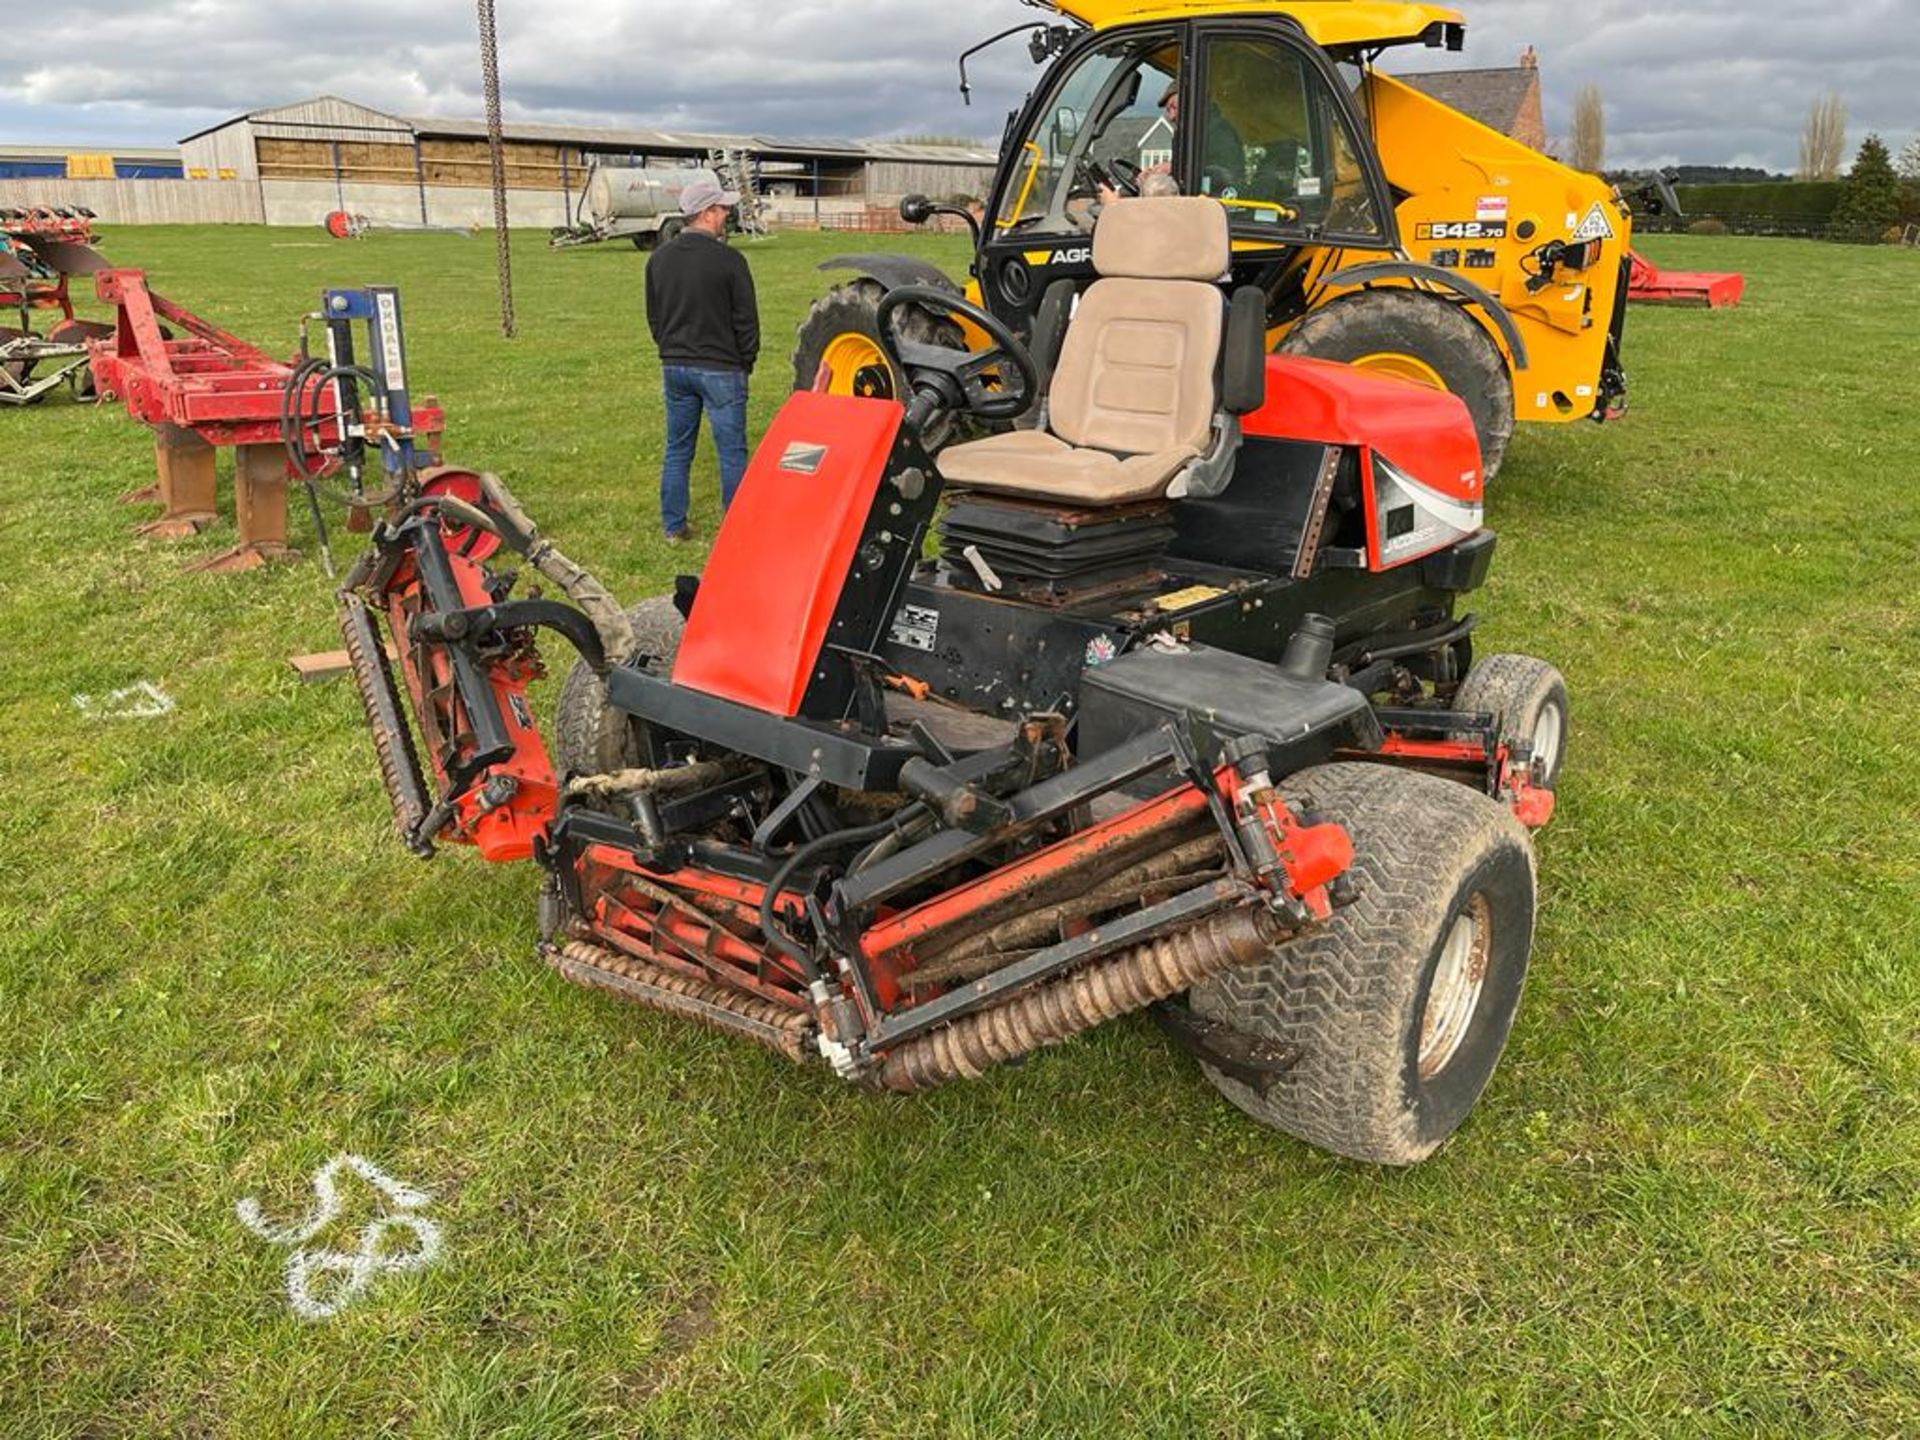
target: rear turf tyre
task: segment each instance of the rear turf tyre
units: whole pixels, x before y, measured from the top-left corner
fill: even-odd
[[[1481,449],[1484,480],[1491,481],[1501,464],[1515,424],[1513,385],[1506,358],[1481,325],[1459,306],[1433,295],[1409,289],[1370,289],[1347,294],[1309,312],[1290,329],[1277,348],[1279,353],[1346,362],[1375,373],[1437,385],[1462,399],[1471,414]]]
[[[638,720],[609,706],[604,683],[583,660],[576,660],[562,683],[554,723],[554,758],[563,775],[602,774],[643,765],[644,757]],[[670,670],[684,623],[670,596],[644,599],[626,612],[635,634],[637,656],[647,656],[647,670],[664,674]]]
[[[861,279],[833,287],[813,305],[797,332],[793,357],[795,390],[812,390],[824,364],[828,372],[827,393],[875,398],[905,399],[905,379],[883,358],[878,341],[877,311],[886,289],[877,280]],[[957,325],[909,307],[897,312],[896,331],[903,340],[964,350],[966,343]],[[953,416],[942,416],[922,439],[929,450],[936,450],[953,435]]]
[[[1526,741],[1531,749],[1537,782],[1552,790],[1562,768],[1566,752],[1569,706],[1566,682],[1558,669],[1534,657],[1517,654],[1495,654],[1475,661],[1454,696],[1452,709],[1494,714],[1497,734],[1503,742]]]
[[[1535,905],[1535,864],[1526,831],[1505,808],[1454,782],[1382,765],[1336,764],[1303,771],[1285,787],[1313,811],[1346,827],[1354,842],[1356,898],[1308,936],[1277,947],[1262,962],[1228,971],[1190,992],[1198,1014],[1298,1047],[1300,1060],[1275,1078],[1265,1093],[1203,1066],[1210,1080],[1231,1102],[1262,1123],[1345,1157],[1404,1166],[1424,1159],[1460,1126],[1487,1084],[1504,1048],[1520,998],[1530,951]]]

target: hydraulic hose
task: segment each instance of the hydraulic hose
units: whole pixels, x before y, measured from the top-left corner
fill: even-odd
[[[479,477],[483,492],[495,512],[490,528],[573,601],[589,618],[600,635],[608,662],[618,665],[632,656],[636,644],[631,624],[621,606],[594,575],[559,551],[538,529],[498,475],[482,472]]]
[[[903,807],[884,820],[863,826],[830,832],[802,844],[785,860],[764,889],[759,908],[760,926],[771,944],[800,968],[810,986],[822,978],[810,954],[792,938],[779,923],[775,914],[775,903],[789,878],[801,865],[830,850],[877,841],[917,818],[925,811],[924,805],[916,802]]]

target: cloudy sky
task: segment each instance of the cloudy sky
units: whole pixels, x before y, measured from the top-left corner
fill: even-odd
[[[928,0],[656,0],[647,2],[498,0],[508,113],[519,118],[641,124],[790,136],[969,135],[992,139],[1033,72],[1017,39],[979,61],[973,109],[961,107],[952,59],[964,46],[1036,14],[1012,0],[965,5]],[[1827,7],[1783,0],[1465,0],[1469,47],[1457,60],[1409,50],[1389,68],[1510,64],[1528,42],[1542,54],[1549,133],[1565,134],[1572,95],[1585,82],[1599,84],[1607,102],[1610,164],[1735,163],[1792,169],[1803,114],[1817,93],[1838,89],[1851,106],[1850,146],[1875,129],[1897,148],[1920,127],[1920,0],[1841,0]],[[13,5],[0,58],[0,142],[166,144],[236,113],[331,92],[399,113],[480,114],[472,6],[447,0],[337,0],[311,7],[257,0],[91,0],[82,13],[53,3]]]

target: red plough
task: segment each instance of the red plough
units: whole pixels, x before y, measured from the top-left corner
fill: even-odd
[[[17,323],[0,322],[0,404],[27,405],[40,400],[63,383],[71,386],[78,397],[89,398],[92,392],[87,370],[87,343],[109,332],[108,325],[76,318],[69,294],[70,276],[97,273],[109,264],[96,248],[91,211],[34,207],[24,210],[0,210],[0,310],[17,315]],[[59,318],[45,333],[36,333],[32,324],[35,312],[58,311]]]

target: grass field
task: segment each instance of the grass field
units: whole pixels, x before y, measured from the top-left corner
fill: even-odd
[[[1576,726],[1557,819],[1540,841],[1543,905],[1530,989],[1505,1063],[1466,1130],[1421,1169],[1392,1174],[1326,1158],[1241,1118],[1142,1020],[1123,1021],[985,1082],[914,1099],[868,1096],[755,1049],[565,985],[532,958],[534,874],[452,853],[425,867],[399,850],[350,686],[298,687],[285,657],[337,644],[317,563],[237,577],[183,576],[180,562],[228,544],[225,527],[181,545],[134,542],[117,494],[150,478],[151,445],[122,412],[56,402],[0,416],[0,706],[7,798],[0,820],[0,1430],[7,1435],[1904,1436],[1920,1433],[1920,612],[1920,385],[1912,372],[1920,254],[1797,243],[1679,238],[1646,245],[1660,263],[1747,270],[1750,298],[1734,312],[1635,311],[1628,333],[1635,409],[1621,425],[1522,428],[1490,504],[1501,559],[1482,597],[1485,645],[1552,657],[1571,679]],[[632,250],[516,251],[522,339],[498,339],[487,239],[387,236],[339,244],[302,231],[121,229],[108,251],[232,330],[282,351],[323,284],[401,284],[416,377],[447,406],[451,458],[505,474],[546,528],[625,596],[654,592],[693,558],[658,539],[659,402]],[[237,1223],[237,1199],[295,1216],[318,1166],[350,1150],[433,1192],[446,1248],[432,1269],[382,1279],[338,1318],[307,1324],[288,1313],[279,1251]],[[768,340],[753,416],[763,426],[785,387],[784,356],[832,238],[789,236],[752,248]],[[74,703],[149,679],[178,702],[158,720],[89,720]],[[325,1239],[348,1249],[373,1203],[360,1185]],[[702,452],[699,519],[715,522],[713,460]],[[906,248],[952,262],[955,242],[915,238]]]

